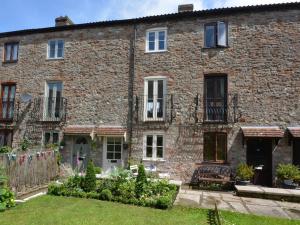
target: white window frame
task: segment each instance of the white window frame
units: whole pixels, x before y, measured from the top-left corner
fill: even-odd
[[[56,119],[53,117],[49,117],[47,114],[48,110],[48,106],[49,90],[49,84],[57,83],[61,83],[62,88],[61,91],[61,98],[63,98],[63,92],[64,86],[62,81],[46,81],[45,84],[44,101],[44,107],[43,116],[43,120],[46,121],[49,119],[53,121],[54,120]],[[57,120],[60,120],[60,117],[58,117]],[[52,97],[55,99],[56,97],[57,96]],[[63,108],[62,110],[64,110]]]
[[[48,144],[44,142],[46,141],[45,140],[45,135],[46,133],[50,133],[50,143],[47,143],[49,144],[53,144],[53,133],[57,133],[58,135],[58,140],[57,144],[59,144],[60,134],[59,130],[46,130],[48,131],[44,131],[42,137],[42,144],[45,146]]]
[[[65,45],[65,41],[62,39],[50,39],[52,40],[48,40],[47,49],[47,59],[51,60],[56,59],[64,59],[64,53]],[[50,43],[54,41],[55,43],[55,53],[53,58],[50,57]],[[59,57],[57,56],[58,52],[58,42],[61,41],[63,42],[62,57]]]
[[[123,137],[117,136],[107,136],[106,139],[106,149],[105,156],[106,160],[112,161],[110,160],[122,161],[123,153]],[[115,138],[113,139],[117,138],[121,140],[121,144],[120,144],[121,146],[120,159],[115,159],[115,155],[116,151],[115,152],[115,148],[114,146],[114,151],[108,151],[108,139],[110,138]],[[114,153],[114,159],[108,159],[107,156],[108,152]],[[114,139],[114,144],[113,144],[115,147],[116,143]]]
[[[163,121],[165,120],[166,112],[166,106],[167,86],[167,78],[163,76],[154,76],[152,77],[148,77],[144,78],[144,121]],[[157,109],[156,105],[157,105],[158,83],[157,80],[162,80],[163,82],[163,114],[162,118],[158,118],[157,115]],[[148,93],[148,81],[154,81],[153,92],[156,94],[154,95],[153,96],[153,117],[148,117],[147,114]]]
[[[146,161],[166,161],[165,158],[165,148],[166,144],[165,136],[163,132],[145,132],[143,138],[143,160]],[[163,138],[163,143],[162,158],[157,158],[157,136],[162,136]],[[152,157],[148,157],[146,156],[147,146],[147,136],[151,136],[153,137],[152,144]]]
[[[167,31],[167,27],[158,27],[160,28],[156,28],[148,29],[146,32],[146,45],[145,49],[146,53],[161,52],[166,52],[167,50],[167,38],[168,34]],[[163,31],[165,32],[165,36],[164,43],[165,41],[164,49],[159,50],[159,32],[160,32]],[[155,34],[155,43],[154,50],[149,50],[149,33],[151,33],[154,32]]]
[[[229,40],[228,42],[229,35],[228,32],[228,26],[229,26],[227,21],[219,21],[215,22],[209,23],[204,24],[204,47],[207,48],[224,48],[228,47],[229,43],[228,45]],[[206,46],[206,27],[209,26],[213,26],[214,28],[214,35],[215,33],[214,40],[214,46],[208,47],[210,46]],[[225,42],[226,43],[222,43],[222,40],[220,34],[220,28],[221,26],[225,26],[225,34],[223,42]]]

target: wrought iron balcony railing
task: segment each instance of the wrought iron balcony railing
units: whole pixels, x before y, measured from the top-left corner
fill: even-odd
[[[165,95],[161,96],[153,95],[152,96],[146,95],[142,95],[140,96],[136,96],[135,99],[135,115],[134,115],[136,123],[141,122],[167,122],[172,123],[173,117],[173,103],[174,99],[173,95]]]

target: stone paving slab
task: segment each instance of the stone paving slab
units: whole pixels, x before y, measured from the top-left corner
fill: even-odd
[[[276,217],[280,217],[290,219],[300,219],[300,204],[298,203],[276,201],[267,199],[252,198],[236,196],[234,193],[228,192],[217,192],[198,190],[189,190],[181,189],[179,193],[175,202],[176,205],[180,205],[194,207],[205,208],[209,208],[213,209],[216,202],[219,209],[243,213],[269,216]]]

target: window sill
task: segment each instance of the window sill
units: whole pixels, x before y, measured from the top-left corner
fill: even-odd
[[[166,160],[164,159],[155,159],[147,158],[143,158],[142,161],[149,162],[166,162]]]
[[[230,46],[218,46],[214,47],[204,47],[201,49],[205,50],[209,49],[207,50],[212,49],[217,50],[226,49],[230,48]]]
[[[13,60],[9,61],[4,61],[1,63],[6,64],[10,64],[17,63],[19,61],[17,60]]]
[[[207,124],[228,124],[228,122],[226,121],[219,121],[221,120],[216,121],[208,120],[204,120],[204,122],[202,123]]]
[[[210,165],[208,164],[213,165],[215,165],[213,164],[218,165],[229,165],[228,161],[204,161],[200,162],[196,162],[195,164],[198,165],[206,165],[204,164]]]
[[[64,60],[64,58],[47,58],[46,61],[57,61]]]
[[[145,51],[145,54],[158,53],[165,53],[169,51],[167,50],[157,50],[155,51]]]
[[[0,119],[0,122],[8,123],[12,123],[13,121],[13,119]]]

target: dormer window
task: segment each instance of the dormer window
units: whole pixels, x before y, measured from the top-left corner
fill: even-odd
[[[167,50],[167,28],[154,28],[156,29],[151,29],[147,30],[146,35],[146,52],[162,52]]]
[[[48,59],[63,59],[64,57],[64,40],[50,40],[48,43]]]
[[[204,47],[207,48],[226,47],[228,46],[228,33],[227,24],[224,22],[217,22],[215,23],[211,23],[205,24],[204,33]]]

